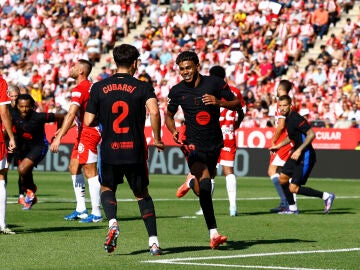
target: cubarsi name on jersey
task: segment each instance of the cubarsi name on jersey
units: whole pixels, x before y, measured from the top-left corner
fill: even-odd
[[[125,91],[131,93],[136,89],[136,86],[134,86],[126,84],[110,84],[103,87],[103,91],[106,95],[108,92],[115,91]]]

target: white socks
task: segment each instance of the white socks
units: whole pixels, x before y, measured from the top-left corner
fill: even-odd
[[[213,179],[211,179],[211,195],[213,195],[215,188],[215,180]]]
[[[323,194],[322,199],[325,200],[329,198],[330,194],[327,192],[323,192]]]
[[[6,227],[6,208],[7,196],[6,191],[5,180],[0,180],[0,229],[2,229]]]
[[[230,210],[236,211],[237,210],[236,203],[236,178],[234,174],[230,174],[226,176],[226,186],[228,195],[229,203],[230,207],[229,205]]]
[[[109,228],[115,223],[117,223],[117,220],[115,219],[110,219],[108,223]]]
[[[82,212],[87,209],[86,208],[85,187],[85,179],[82,173],[77,175],[72,175],[73,185],[74,190],[77,204],[76,205],[76,211],[78,212]],[[90,198],[91,199],[92,211],[91,213],[96,216],[102,216],[100,208],[101,203],[100,194],[100,184],[98,180],[98,175],[96,176],[88,179]]]
[[[153,244],[156,244],[158,248],[159,246],[160,248],[159,242],[157,236],[150,236],[149,239],[149,247],[151,248]]]
[[[97,176],[89,178],[88,177],[89,190],[92,208],[92,214],[96,216],[102,216],[101,213],[100,207],[101,203],[100,198],[100,184],[98,178],[98,174]]]
[[[78,212],[82,212],[86,210],[85,199],[85,180],[83,175],[81,174],[77,174],[79,175],[71,175],[72,180],[73,182],[73,186],[75,194],[76,200],[76,211]]]
[[[218,233],[217,228],[213,229],[210,229],[209,231],[210,235],[210,239],[211,239],[215,236],[219,234]]]

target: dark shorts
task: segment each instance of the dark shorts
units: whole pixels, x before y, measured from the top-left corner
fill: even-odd
[[[207,167],[210,173],[210,175],[214,176],[218,159],[220,154],[221,148],[219,148],[212,151],[201,151],[193,150],[189,151],[189,152],[186,157],[190,171],[191,171],[191,168],[194,163],[199,162],[206,164]],[[191,173],[195,174],[197,173],[193,172]]]
[[[25,151],[19,151],[17,154],[18,160],[20,160],[20,161],[26,158],[27,158],[33,161],[35,167],[41,162],[46,155],[48,151],[49,146],[47,144],[45,145],[35,145]]]
[[[108,187],[115,192],[118,184],[122,184],[124,181],[124,175],[127,180],[130,187],[135,194],[140,194],[148,187],[149,183],[148,170],[147,163],[141,164],[135,164],[113,165],[101,163],[99,167],[99,176],[101,185]]]
[[[310,156],[308,157],[304,157],[300,160],[298,161],[292,160],[294,159],[289,158],[285,164],[281,172],[282,173],[287,175],[291,178],[292,178],[291,182],[299,186],[305,185],[316,162],[316,158],[314,156]]]

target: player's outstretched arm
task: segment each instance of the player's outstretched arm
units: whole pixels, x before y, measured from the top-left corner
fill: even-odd
[[[56,132],[56,135],[51,143],[50,148],[51,152],[56,153],[58,152],[58,149],[61,143],[61,138],[66,135],[66,134],[70,128],[71,127],[72,127],[76,116],[78,112],[79,108],[77,105],[72,104],[69,109],[66,115],[65,116],[60,129]]]
[[[180,144],[179,139],[179,132],[176,128],[174,117],[175,113],[173,113],[168,110],[167,111],[165,117],[165,123],[168,129],[173,136],[174,141],[179,144]]]
[[[164,148],[164,144],[161,140],[161,120],[157,99],[155,98],[151,98],[147,100],[146,105],[147,108],[150,114],[150,121],[152,128],[154,139],[154,145],[159,149],[157,150],[162,151]]]

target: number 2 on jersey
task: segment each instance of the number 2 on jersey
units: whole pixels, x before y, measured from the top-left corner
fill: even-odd
[[[120,127],[124,119],[128,116],[129,110],[128,105],[126,102],[122,101],[118,101],[114,103],[113,104],[112,109],[112,113],[114,114],[119,114],[118,117],[114,120],[113,124],[113,128],[114,132],[118,134],[122,133],[126,133],[129,131],[129,127]],[[121,110],[120,115],[119,112],[119,108],[121,108]]]

